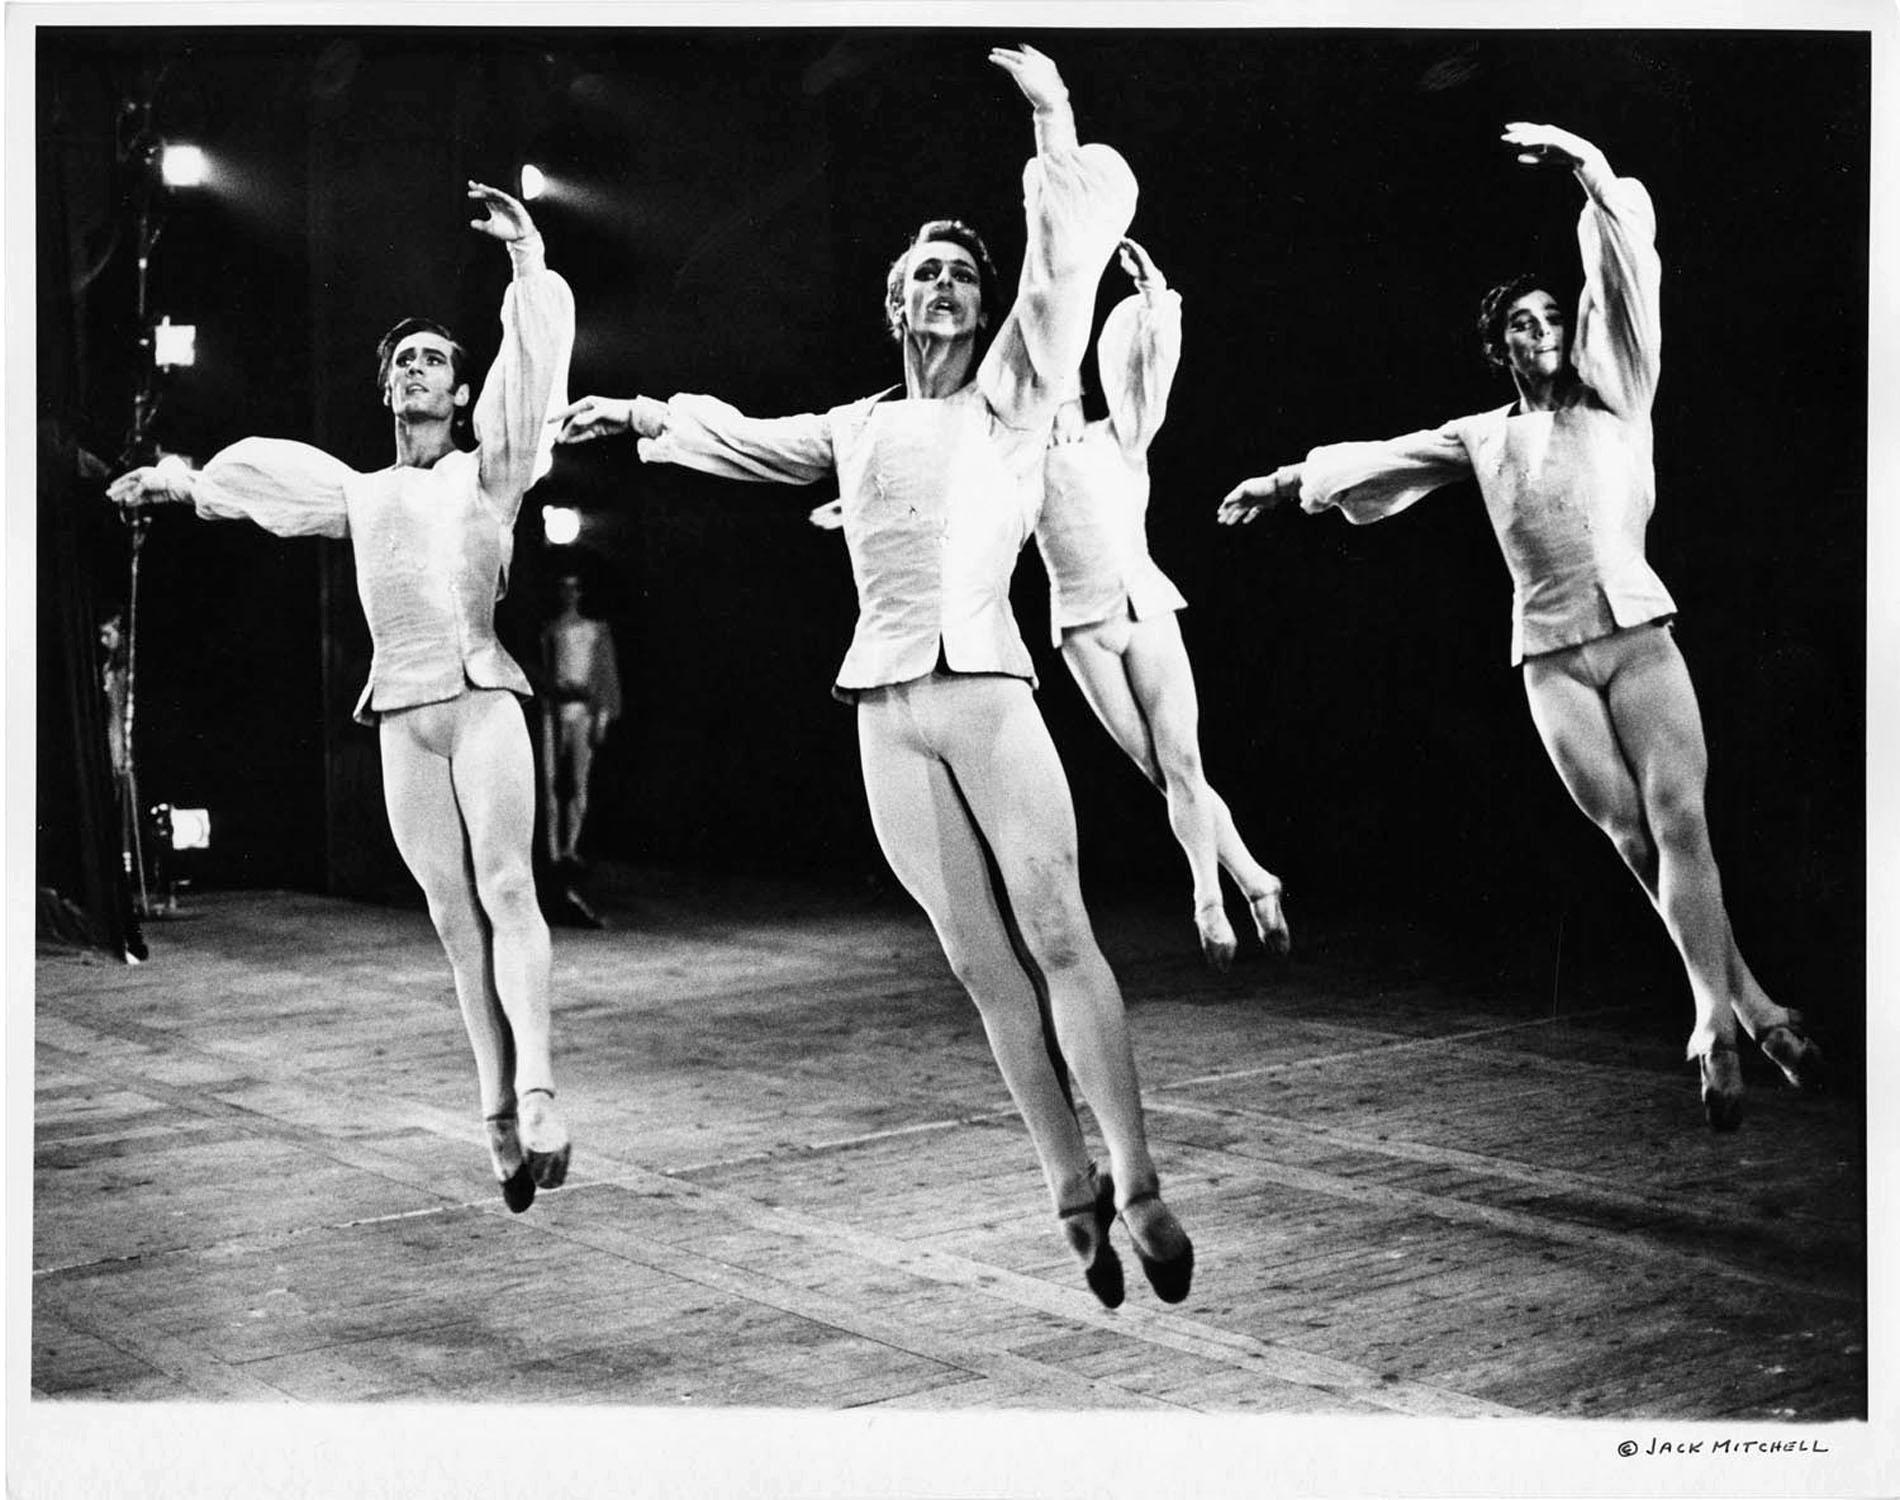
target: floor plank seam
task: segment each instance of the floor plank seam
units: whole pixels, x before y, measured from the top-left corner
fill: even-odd
[[[1373,1044],[1261,1064],[1251,1068],[1226,1070],[1161,1080],[1145,1085],[1148,1093],[1240,1081],[1400,1052],[1448,1047],[1502,1035],[1538,1030],[1587,1018],[1591,1019],[1627,1013],[1635,1007],[1625,1005],[1451,1032],[1436,1036],[1390,1039]],[[1318,1029],[1363,1033],[1364,1027],[1346,1027],[1323,1021],[1302,1019],[1300,1024]],[[1526,1055],[1525,1061],[1546,1062],[1558,1067],[1601,1066],[1567,1060],[1560,1062]]]
[[[1343,1147],[1400,1160],[1454,1167],[1478,1175],[1540,1188],[1566,1188],[1605,1203],[1642,1210],[1663,1218],[1687,1218],[1716,1228],[1732,1221],[1735,1212],[1731,1205],[1697,1203],[1682,1193],[1648,1194],[1631,1191],[1615,1181],[1599,1176],[1516,1162],[1507,1158],[1399,1138],[1371,1136],[1237,1105],[1201,1105],[1172,1100],[1152,1107],[1150,1112],[1220,1120],[1242,1120],[1293,1136],[1304,1142]],[[1784,1220],[1817,1228],[1844,1227],[1842,1222],[1792,1208],[1781,1213]]]
[[[1820,1285],[1797,1276],[1757,1270],[1711,1255],[1650,1242],[1639,1235],[1570,1224],[1513,1210],[1376,1183],[1368,1183],[1258,1157],[1246,1157],[1251,1168],[1279,1183],[1351,1202],[1370,1202],[1390,1207],[1403,1207],[1453,1222],[1477,1223],[1499,1231],[1596,1250],[1611,1250],[1637,1260],[1675,1264],[1795,1296],[1812,1297],[1852,1307],[1864,1306],[1865,1293]],[[1227,1154],[1206,1148],[1179,1147],[1190,1154],[1224,1158]]]

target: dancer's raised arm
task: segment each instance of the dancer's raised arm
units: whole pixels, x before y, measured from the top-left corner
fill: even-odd
[[[1602,150],[1583,138],[1556,126],[1518,122],[1508,125],[1501,137],[1526,164],[1551,163],[1569,167],[1588,196],[1577,227],[1584,282],[1571,348],[1571,362],[1579,379],[1610,409],[1626,416],[1648,411],[1660,371],[1660,261],[1655,246],[1656,216],[1650,196],[1641,182],[1615,175]]]
[[[1097,338],[1097,363],[1115,438],[1131,462],[1143,458],[1166,419],[1168,398],[1180,363],[1182,343],[1182,300],[1144,248],[1131,238],[1122,238],[1118,248],[1121,267],[1134,280],[1135,292],[1110,311]]]
[[[551,466],[553,441],[548,414],[566,407],[566,383],[574,337],[575,315],[572,293],[564,279],[546,268],[544,242],[523,203],[497,188],[470,181],[467,196],[486,209],[485,217],[470,220],[471,227],[507,246],[514,276],[504,295],[500,316],[503,332],[498,354],[484,381],[472,421],[480,457],[481,488],[505,524],[512,525],[525,492]]]
[[[991,60],[1011,75],[1033,107],[1038,154],[1024,169],[1026,248],[1016,298],[977,372],[979,387],[1001,420],[1020,429],[1048,421],[1056,405],[1070,394],[1068,383],[1086,354],[1099,278],[1133,217],[1138,193],[1133,174],[1120,154],[1105,144],[1078,145],[1067,91],[1052,61],[1032,48],[993,50]]]

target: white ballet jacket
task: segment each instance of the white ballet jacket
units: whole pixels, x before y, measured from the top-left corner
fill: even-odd
[[[1029,162],[1023,175],[1028,244],[1016,298],[972,382],[947,399],[905,399],[902,386],[820,413],[759,420],[705,395],[676,395],[669,400],[662,434],[639,442],[639,456],[737,479],[808,484],[836,475],[859,603],[858,625],[834,686],[839,696],[926,676],[942,661],[954,672],[1005,674],[1035,682],[1030,657],[1009,606],[1009,581],[1040,504],[1043,453],[1056,406],[1087,348],[1096,283],[1133,215],[1137,188],[1126,162],[1106,144],[1049,149]]]
[[[1145,521],[1150,493],[1148,449],[1163,420],[1181,349],[1181,298],[1173,289],[1130,295],[1111,311],[1097,339],[1098,372],[1109,415],[1089,424],[1078,441],[1054,445],[1047,451],[1042,508],[1035,534],[1049,580],[1052,642],[1060,647],[1063,630],[1124,616],[1145,619],[1184,608],[1187,601],[1149,556]]]
[[[352,540],[359,593],[374,646],[370,675],[354,711],[359,722],[373,723],[377,713],[456,698],[470,685],[532,695],[527,676],[495,637],[494,612],[512,559],[514,526],[524,494],[551,464],[553,431],[545,419],[564,404],[575,323],[573,296],[562,276],[546,268],[542,238],[537,234],[508,243],[514,275],[501,304],[501,349],[482,386],[473,417],[477,449],[453,451],[428,468],[396,466],[364,474],[310,444],[271,438],[246,438],[217,453],[193,479],[194,507],[206,519],[247,518],[280,536],[318,535]]]
[[[1382,442],[1349,442],[1314,448],[1303,463],[1302,508],[1313,513],[1335,505],[1355,524],[1377,520],[1405,509],[1431,490],[1474,474],[1514,583],[1511,661],[1568,647],[1675,613],[1675,602],[1645,558],[1645,532],[1655,501],[1651,407],[1659,369],[1659,266],[1652,201],[1640,181],[1586,168],[1577,172],[1588,197],[1577,227],[1585,279],[1573,335],[1572,360],[1586,389],[1578,403],[1559,411],[1517,411],[1517,403]]]

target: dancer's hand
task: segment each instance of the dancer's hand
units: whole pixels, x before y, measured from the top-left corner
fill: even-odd
[[[1132,238],[1124,237],[1118,247],[1120,264],[1125,272],[1130,275],[1139,291],[1147,296],[1166,290],[1167,281],[1146,250]]]
[[[469,180],[467,197],[481,204],[487,209],[487,218],[470,219],[470,227],[504,242],[512,242],[526,238],[537,231],[524,203],[499,189]]]
[[[1055,64],[1048,56],[1025,44],[1018,49],[992,48],[988,59],[1009,74],[1037,113],[1053,112],[1067,106],[1069,94]]]
[[[1515,150],[1519,162],[1531,165],[1550,163],[1572,168],[1591,163],[1607,168],[1607,163],[1600,149],[1580,136],[1552,125],[1512,121],[1504,130],[1500,139]]]
[[[841,497],[810,511],[808,518],[810,524],[822,530],[840,530],[844,523],[844,505]]]
[[[191,501],[191,472],[183,462],[175,457],[167,457],[153,465],[136,468],[114,479],[108,487],[107,496],[115,504],[128,510],[159,504]]]
[[[1250,524],[1260,513],[1275,506],[1298,501],[1301,481],[1301,465],[1288,465],[1275,470],[1270,474],[1243,481],[1224,498],[1217,512],[1217,520],[1221,525]]]
[[[573,402],[547,419],[550,425],[558,424],[557,443],[570,444],[621,435],[631,430],[641,437],[656,437],[665,430],[665,403],[647,397],[617,398],[589,395]]]

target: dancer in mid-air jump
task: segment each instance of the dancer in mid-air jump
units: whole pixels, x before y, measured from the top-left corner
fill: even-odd
[[[564,279],[546,268],[542,239],[522,203],[498,189],[470,182],[467,195],[487,212],[471,226],[508,246],[514,275],[501,304],[501,350],[473,405],[473,451],[455,441],[472,399],[464,351],[444,326],[406,318],[387,333],[377,349],[379,391],[393,418],[396,458],[390,467],[363,474],[313,446],[253,437],[227,447],[196,472],[169,460],[122,475],[109,492],[122,505],[189,501],[204,518],[248,518],[276,534],[349,537],[375,654],[356,717],[378,727],[387,812],[398,849],[420,886],[450,962],[464,1023],[473,1047],[491,1162],[508,1206],[517,1213],[566,1176],[571,1150],[567,1129],[555,1110],[550,1037],[550,945],[531,870],[536,777],[520,698],[532,690],[494,634],[494,608],[506,580],[518,507],[551,453],[543,438],[550,408],[563,405],[574,330],[573,297]]]
[[[1225,912],[1218,872],[1224,868],[1246,898],[1261,942],[1283,956],[1291,946],[1280,880],[1255,860],[1236,829],[1228,804],[1207,781],[1200,753],[1196,685],[1176,614],[1187,602],[1150,557],[1145,529],[1150,483],[1147,451],[1162,423],[1181,348],[1181,300],[1140,244],[1124,238],[1119,257],[1136,290],[1111,310],[1097,339],[1096,357],[1107,417],[1085,423],[1079,398],[1059,408],[1046,463],[1043,506],[1035,534],[1050,582],[1052,634],[1068,668],[1105,730],[1167,798],[1170,825],[1191,866],[1196,931],[1209,964],[1224,970],[1238,946]]]
[[[1674,601],[1644,557],[1645,531],[1655,500],[1651,407],[1659,371],[1658,260],[1651,200],[1642,183],[1616,175],[1597,146],[1555,126],[1515,122],[1501,137],[1526,164],[1557,163],[1571,170],[1587,196],[1578,227],[1585,281],[1574,326],[1546,280],[1524,275],[1492,290],[1481,303],[1479,327],[1484,353],[1515,382],[1519,398],[1509,405],[1386,441],[1341,443],[1313,449],[1304,461],[1237,485],[1220,504],[1220,521],[1249,522],[1265,507],[1296,500],[1310,513],[1337,506],[1353,523],[1391,516],[1438,487],[1475,476],[1514,582],[1512,662],[1520,665],[1532,716],[1552,762],[1580,809],[1608,836],[1662,917],[1687,972],[1697,1016],[1686,1052],[1698,1065],[1706,1119],[1715,1130],[1736,1128],[1744,1094],[1736,1038],[1737,1020],[1793,1084],[1819,1084],[1821,1059],[1798,1014],[1771,1001],[1749,970],[1734,940],[1703,812],[1707,753],[1697,698],[1673,633]]]
[[[1240,837],[1227,804],[1211,786],[1202,767],[1194,677],[1176,616],[1187,602],[1149,555],[1145,527],[1150,488],[1147,451],[1163,421],[1181,346],[1180,300],[1141,245],[1126,237],[1118,250],[1137,291],[1111,311],[1097,340],[1097,358],[1108,417],[1085,422],[1081,398],[1065,401],[1056,411],[1044,473],[1043,501],[1035,533],[1050,584],[1052,638],[1087,701],[1115,742],[1167,798],[1171,826],[1188,860],[1193,884],[1195,925],[1206,961],[1226,970],[1238,949],[1220,889],[1219,874],[1224,867],[1247,899],[1261,942],[1280,956],[1291,947],[1280,880],[1256,861]],[[843,526],[842,500],[814,508],[808,519],[823,530]]]
[[[1029,241],[1014,305],[1005,309],[985,243],[961,221],[926,222],[890,268],[883,301],[903,365],[903,384],[826,412],[758,420],[706,396],[584,398],[567,409],[564,442],[636,432],[641,456],[743,480],[837,484],[861,612],[834,691],[856,705],[862,769],[874,829],[892,869],[929,916],[953,970],[975,1001],[1004,1079],[1027,1124],[1065,1234],[1098,1298],[1111,1307],[1123,1300],[1123,1274],[1108,1233],[1118,1213],[1159,1296],[1177,1302],[1189,1294],[1193,1245],[1160,1195],[1119,988],[1098,947],[1080,894],[1071,792],[1032,695],[1033,668],[1008,605],[1009,578],[1032,529],[1052,415],[1086,349],[1096,284],[1133,214],[1136,186],[1124,160],[1104,144],[1078,145],[1066,87],[1050,59],[1028,47],[990,53],[1033,106],[1037,151],[1024,176]],[[1113,1172],[1098,1174],[1044,1032],[1035,986],[1016,953],[985,863],[992,855],[1025,946],[1045,981],[1057,1042],[1106,1139]]]

